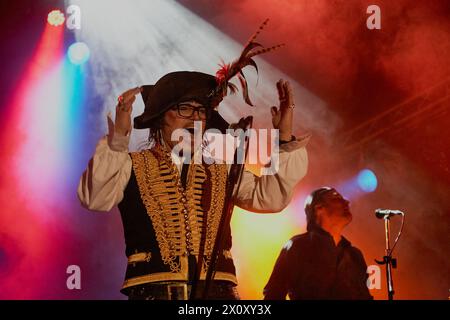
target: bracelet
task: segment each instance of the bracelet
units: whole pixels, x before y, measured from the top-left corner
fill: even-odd
[[[280,138],[279,142],[279,145],[285,144],[296,140],[296,137],[293,135],[291,135],[291,139],[289,141],[281,140]]]

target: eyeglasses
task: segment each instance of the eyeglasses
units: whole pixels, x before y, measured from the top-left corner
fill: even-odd
[[[172,109],[177,111],[178,116],[182,118],[191,119],[194,115],[195,112],[197,112],[199,119],[203,120],[207,119],[208,115],[208,111],[206,107],[202,106],[197,107],[192,105],[183,103],[184,104],[179,104],[173,107]]]

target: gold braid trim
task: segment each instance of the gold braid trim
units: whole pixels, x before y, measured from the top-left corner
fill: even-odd
[[[214,164],[208,167],[211,175],[211,205],[208,213],[207,226],[206,238],[205,253],[204,266],[205,272],[208,268],[213,248],[215,242],[223,211],[228,170],[226,164]]]
[[[178,171],[171,158],[170,153],[157,144],[153,149],[131,154],[133,166],[142,201],[151,220],[164,264],[169,265],[172,272],[180,272],[180,261],[179,257],[187,253],[198,256],[200,249],[204,219],[204,210],[202,203],[204,192],[205,181],[210,175],[211,179],[211,190],[205,191],[210,193],[211,204],[207,216],[206,241],[204,254],[205,258],[205,271],[208,266],[221,218],[224,202],[227,179],[227,166],[223,164],[215,164],[207,166],[198,164],[191,164],[189,168],[186,190],[182,187]]]
[[[182,274],[176,274],[167,272],[165,273],[155,273],[131,278],[124,281],[122,288],[122,290],[131,287],[147,283],[167,281],[188,281],[187,276],[183,276]],[[231,273],[218,271],[215,275],[214,280],[223,280],[232,282],[237,285],[238,284],[237,279],[235,275]],[[201,274],[200,280],[205,280],[205,274]]]
[[[185,234],[182,222],[179,217],[183,208],[177,191],[177,179],[168,165],[163,159],[157,159],[151,151],[146,150],[142,152],[131,153],[133,167],[142,200],[146,208],[147,213],[151,219],[163,262],[169,265],[172,272],[180,272],[180,264],[177,258],[182,255],[185,244]]]
[[[198,256],[200,249],[200,244],[202,236],[202,229],[204,218],[204,210],[202,206],[203,189],[203,185],[207,177],[204,166],[197,164],[190,164],[187,180],[187,188],[186,192],[189,215],[188,219],[192,234],[192,249],[191,253]]]

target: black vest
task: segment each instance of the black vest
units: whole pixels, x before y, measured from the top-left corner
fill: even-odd
[[[184,194],[190,207],[197,207],[197,211],[188,209],[189,213],[183,216],[196,222],[197,229],[202,228],[202,232],[192,232],[191,240],[194,248],[190,251],[185,243],[188,238],[182,215],[178,209],[184,199],[175,197],[174,187],[176,179],[171,175],[175,170],[169,171],[169,167],[174,167],[172,162],[152,149],[130,154],[133,164],[131,176],[125,189],[123,199],[118,205],[121,214],[124,230],[128,263],[124,283],[121,291],[126,295],[130,287],[141,284],[168,281],[182,281],[189,282],[193,276],[199,251],[199,243],[203,245],[206,261],[211,250],[205,249],[208,243],[210,248],[215,239],[216,230],[212,221],[220,221],[220,217],[223,206],[220,195],[224,195],[227,175],[226,165],[190,165],[197,168],[200,173],[204,173],[204,179],[188,178],[186,189],[188,194]],[[216,266],[215,280],[223,280],[237,283],[234,264],[230,252],[232,242],[230,225],[225,228],[225,241]],[[200,279],[204,279],[208,265],[203,265]],[[204,226],[210,217],[212,225]],[[174,243],[170,243],[170,235],[175,239]],[[167,191],[163,190],[161,186],[167,186]],[[192,218],[195,213],[196,217]]]

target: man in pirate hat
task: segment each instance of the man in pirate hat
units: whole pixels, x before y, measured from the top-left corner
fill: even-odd
[[[94,155],[79,182],[78,196],[83,206],[91,210],[108,211],[117,205],[120,211],[124,227],[128,265],[122,290],[131,299],[185,299],[189,297],[193,279],[197,273],[201,290],[208,269],[223,210],[229,168],[226,164],[182,163],[179,154],[171,152],[177,142],[171,139],[173,131],[184,128],[193,135],[194,121],[202,121],[202,128],[214,128],[223,131],[228,125],[218,112],[218,107],[228,89],[235,90],[234,85],[228,81],[235,75],[242,77],[241,69],[247,65],[255,65],[251,56],[271,50],[271,48],[254,51],[259,45],[255,44],[252,37],[240,58],[232,64],[226,65],[214,76],[198,72],[182,71],[166,74],[154,84],[128,90],[119,97],[114,125],[110,120],[109,133],[98,142]],[[272,107],[271,111],[274,127],[280,130],[279,170],[275,175],[258,177],[247,171],[243,174],[235,204],[244,209],[260,213],[279,212],[289,203],[294,187],[306,173],[307,167],[306,139],[296,139],[292,134],[292,123],[294,103],[291,88],[288,82],[280,80],[277,84],[280,101],[280,108]],[[228,224],[223,235],[224,242],[218,255],[214,278],[207,299],[238,299],[235,269],[231,253],[231,232]],[[128,146],[131,124],[132,105],[139,93],[142,97],[146,106],[143,114],[134,119],[134,129],[150,129],[151,149],[129,153]],[[245,101],[250,104],[245,79],[241,78]],[[203,257],[200,268],[198,264],[199,256]]]

